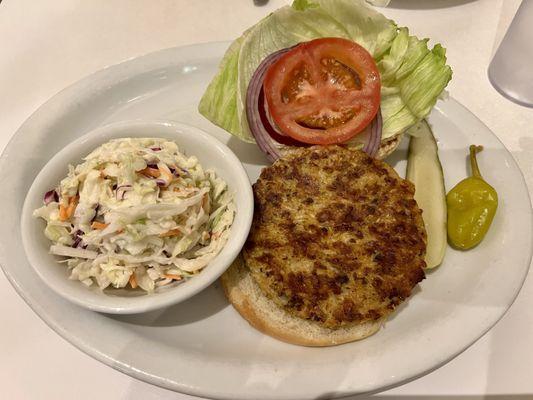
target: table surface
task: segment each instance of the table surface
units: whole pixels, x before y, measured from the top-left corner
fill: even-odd
[[[31,0],[0,0],[0,149],[4,148],[11,136],[33,111],[58,91],[92,72],[127,59],[164,48],[201,42],[230,40],[271,11],[285,4],[287,0],[271,0],[261,7],[255,6],[253,0],[91,0],[59,0],[43,2]],[[491,86],[487,77],[487,67],[521,0],[394,0],[383,12],[420,37],[429,37],[445,46],[454,77],[448,89],[451,95],[466,106],[492,129],[512,153],[524,173],[531,192],[533,185],[533,110],[519,106],[501,97]],[[16,293],[4,276],[0,274],[2,329],[0,335],[0,385],[5,399],[158,399],[191,400],[195,398],[155,387],[124,375],[82,353],[57,335],[39,319]],[[368,398],[373,399],[484,399],[487,394],[492,399],[533,398],[533,374],[531,368],[533,357],[533,280],[530,275],[513,306],[497,326],[465,352],[443,367],[408,384]]]

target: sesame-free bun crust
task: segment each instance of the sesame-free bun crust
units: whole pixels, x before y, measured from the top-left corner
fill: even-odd
[[[222,275],[221,280],[226,296],[240,315],[250,323],[256,329],[279,340],[292,344],[317,347],[338,345],[366,338],[379,330],[384,320],[375,321],[338,329],[325,328],[318,323],[297,317],[290,314],[278,306],[263,293],[250,274],[240,255],[228,270]]]
[[[403,137],[405,133],[400,133],[388,139],[382,141],[379,148],[377,153],[376,158],[380,159],[384,159],[394,152],[400,144]]]

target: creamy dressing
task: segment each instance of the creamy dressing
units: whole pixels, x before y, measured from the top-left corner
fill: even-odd
[[[204,170],[196,158],[181,153],[175,143],[166,139],[146,138],[124,138],[113,140],[100,146],[87,156],[81,164],[69,167],[68,174],[55,190],[58,196],[46,196],[44,206],[34,211],[34,216],[42,218],[48,223],[43,234],[52,241],[51,253],[63,257],[71,272],[70,279],[79,280],[88,286],[97,285],[102,289],[109,288],[138,287],[151,293],[156,287],[183,280],[200,272],[220,251],[226,242],[234,219],[235,209],[233,197],[226,184],[213,170]]]

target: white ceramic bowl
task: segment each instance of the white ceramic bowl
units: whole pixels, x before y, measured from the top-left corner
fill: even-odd
[[[126,121],[101,127],[81,137],[58,152],[44,167],[36,177],[25,199],[21,220],[21,231],[24,248],[30,263],[35,271],[50,288],[66,299],[80,306],[96,311],[117,314],[125,314],[145,312],[180,302],[196,294],[216,280],[229,266],[239,253],[247,237],[251,225],[253,213],[253,194],[248,177],[240,161],[227,146],[208,134],[194,127],[174,122],[164,121]],[[56,186],[67,173],[67,166],[79,164],[92,150],[111,139],[122,137],[159,137],[174,140],[185,154],[196,156],[204,168],[214,168],[218,175],[224,179],[235,195],[236,213],[228,241],[220,253],[198,275],[183,283],[169,287],[158,288],[152,295],[124,289],[120,290],[113,289],[103,292],[96,288],[88,288],[80,282],[68,279],[69,273],[65,265],[58,263],[59,258],[49,253],[50,242],[44,235],[45,221],[32,217],[32,211],[43,205],[43,194]]]

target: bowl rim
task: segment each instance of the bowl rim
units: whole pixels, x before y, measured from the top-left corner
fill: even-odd
[[[213,136],[197,127],[175,121],[159,119],[136,119],[114,122],[100,126],[84,134],[61,149],[51,158],[46,163],[35,177],[25,197],[20,218],[20,225],[23,247],[29,263],[33,270],[46,285],[61,297],[79,306],[98,312],[113,314],[133,314],[151,311],[179,303],[188,299],[205,289],[221,276],[239,254],[247,238],[252,223],[254,203],[252,187],[247,174],[241,162],[229,147]],[[178,285],[153,294],[145,294],[133,297],[103,295],[97,290],[92,290],[80,282],[76,282],[81,290],[86,290],[87,296],[76,295],[69,290],[64,290],[54,277],[47,273],[46,269],[51,267],[50,263],[41,261],[38,257],[34,241],[31,237],[31,225],[39,221],[32,216],[34,198],[41,198],[43,193],[37,188],[50,181],[48,175],[58,171],[58,167],[66,170],[68,163],[64,159],[74,152],[79,160],[100,145],[116,138],[124,138],[129,136],[123,130],[145,128],[148,133],[130,135],[129,137],[167,138],[176,142],[181,150],[188,145],[179,144],[179,140],[192,132],[203,146],[211,147],[223,162],[227,164],[236,178],[234,187],[236,211],[229,238],[222,249],[200,274],[187,282],[188,286]],[[219,262],[216,268],[207,269],[215,260],[219,260],[222,255],[224,260]],[[190,156],[197,156],[188,149],[185,153]],[[72,290],[78,293],[78,288]],[[176,135],[175,139],[170,137]],[[241,201],[237,201],[238,196]]]

